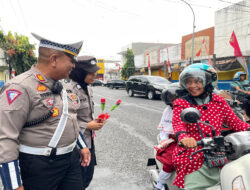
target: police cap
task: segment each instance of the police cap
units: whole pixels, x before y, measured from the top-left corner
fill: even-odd
[[[97,61],[95,57],[91,56],[80,56],[78,57],[77,58],[77,63],[76,68],[81,68],[83,70],[88,72],[89,73],[94,73],[96,72],[101,68],[97,66]]]

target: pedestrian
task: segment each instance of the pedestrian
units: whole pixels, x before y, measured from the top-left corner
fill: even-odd
[[[75,65],[75,56],[77,56],[82,46],[82,41],[72,44],[62,44],[51,41],[34,34],[31,34],[40,41],[39,50],[38,63],[26,72],[17,76],[5,84],[0,91],[0,161],[1,165],[0,170],[3,183],[6,189],[31,190],[70,190],[68,189],[81,190],[82,185],[79,152],[80,152],[82,165],[86,165],[90,160],[83,136],[80,132],[76,117],[76,111],[79,106],[79,102],[69,97],[73,94],[67,93],[59,80],[68,77]],[[77,150],[76,143],[80,150]]]
[[[96,72],[100,69],[97,65],[96,58],[91,56],[82,56],[78,57],[76,66],[70,74],[70,79],[72,79],[71,83],[76,93],[80,100],[80,108],[77,112],[77,116],[81,130],[85,138],[91,153],[91,161],[88,167],[81,167],[82,174],[83,180],[83,189],[87,188],[92,180],[96,163],[95,147],[94,142],[95,131],[100,129],[104,126],[105,121],[99,119],[95,119],[93,116],[94,110],[93,93],[92,89],[89,85],[93,84],[96,77]]]
[[[190,159],[190,155],[196,151],[200,150],[202,147],[197,147],[197,141],[198,141],[205,137],[211,137],[213,136],[211,127],[205,124],[201,123],[198,126],[197,123],[185,123],[181,120],[180,113],[186,108],[193,107],[199,110],[201,114],[200,120],[214,126],[216,132],[216,136],[220,136],[223,123],[224,123],[235,131],[246,131],[250,126],[249,124],[245,123],[238,118],[224,99],[224,98],[212,92],[214,87],[213,83],[217,81],[217,76],[208,65],[197,63],[194,69],[192,65],[184,69],[180,75],[179,80],[181,87],[187,91],[188,95],[175,100],[174,104],[172,125],[176,136],[176,140],[184,145],[184,147],[176,146],[176,147],[173,153],[173,162],[177,171],[177,175],[174,181],[174,184],[182,189],[187,190],[205,189],[211,187],[220,183],[220,169],[227,161],[226,156],[220,152],[216,152],[212,155],[205,152],[199,152],[193,155],[192,159]]]

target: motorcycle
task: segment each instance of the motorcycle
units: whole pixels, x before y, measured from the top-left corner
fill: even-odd
[[[153,189],[155,189],[157,184],[160,171],[163,169],[163,164],[159,161],[156,159],[156,155],[157,151],[154,147],[154,158],[149,158],[148,161],[147,166],[155,166],[155,168],[149,170],[150,179]],[[163,190],[179,190],[176,186],[172,185],[173,182],[176,175],[174,171],[170,178],[166,181],[166,183],[163,188]],[[157,144],[160,144],[160,135],[158,135],[157,138]]]
[[[238,132],[233,133],[226,136],[215,136],[215,128],[211,125],[203,121],[200,121],[200,113],[197,109],[190,107],[192,108],[187,108],[182,111],[181,116],[182,121],[189,123],[202,123],[207,125],[212,128],[212,137],[206,137],[197,142],[197,145],[203,147],[203,148],[195,152],[190,155],[190,159],[197,153],[202,151],[211,154],[215,154],[215,152],[224,152],[228,160],[221,170],[220,177],[220,185],[215,186],[207,188],[206,190],[250,190],[250,160],[250,131]],[[152,169],[149,171],[151,180],[154,187],[157,182],[159,169],[163,166],[155,158],[156,169]],[[167,185],[169,186],[169,190],[178,190],[178,187],[171,188],[170,186],[173,182],[175,175],[172,175],[170,179],[167,180]],[[148,164],[153,163],[153,161],[149,160]],[[177,145],[182,146],[182,144],[180,143]],[[154,153],[156,154],[156,150]]]
[[[244,116],[244,112],[242,108],[241,109],[241,104],[237,99],[238,93],[235,91],[227,91],[221,90],[219,94],[220,95],[226,100],[228,104],[232,109],[237,116],[243,121],[246,122],[246,118]]]

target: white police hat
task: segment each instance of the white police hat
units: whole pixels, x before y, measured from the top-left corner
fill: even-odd
[[[81,49],[83,42],[84,41],[76,42],[78,43],[66,44],[62,44],[48,40],[36,34],[32,33],[31,33],[36,39],[40,41],[39,47],[43,47],[53,49],[60,51],[62,51],[71,55],[76,56],[78,55]]]

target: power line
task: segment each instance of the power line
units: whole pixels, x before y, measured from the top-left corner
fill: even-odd
[[[16,19],[20,20],[19,19],[19,17],[16,12],[12,3],[12,0],[9,0],[11,7],[15,15]],[[17,24],[20,31],[20,27],[19,26],[21,25]]]
[[[25,26],[26,32],[28,28],[29,28],[24,15],[21,5],[19,1],[20,0],[17,0],[19,9],[20,9],[21,14],[23,18],[23,21]]]
[[[250,6],[245,5],[238,3],[229,2],[224,0],[215,0],[218,1],[225,3],[228,3],[232,5],[240,6],[248,8],[250,8]],[[189,2],[191,5],[203,7],[207,8],[222,9],[218,7],[207,6],[193,3],[196,1],[193,1],[189,0]],[[237,10],[239,11],[246,12],[250,12],[250,11],[242,10]]]
[[[196,7],[200,7],[212,9],[214,8],[210,6],[200,5],[202,4],[197,4],[191,3],[189,0],[189,4]],[[170,3],[179,4],[184,4],[179,0],[178,2],[175,0],[176,1],[168,0],[162,0]]]
[[[244,7],[250,8],[250,6],[245,5],[238,3],[240,2],[236,3],[231,2],[224,0],[216,0],[218,1],[226,3],[233,5]]]

